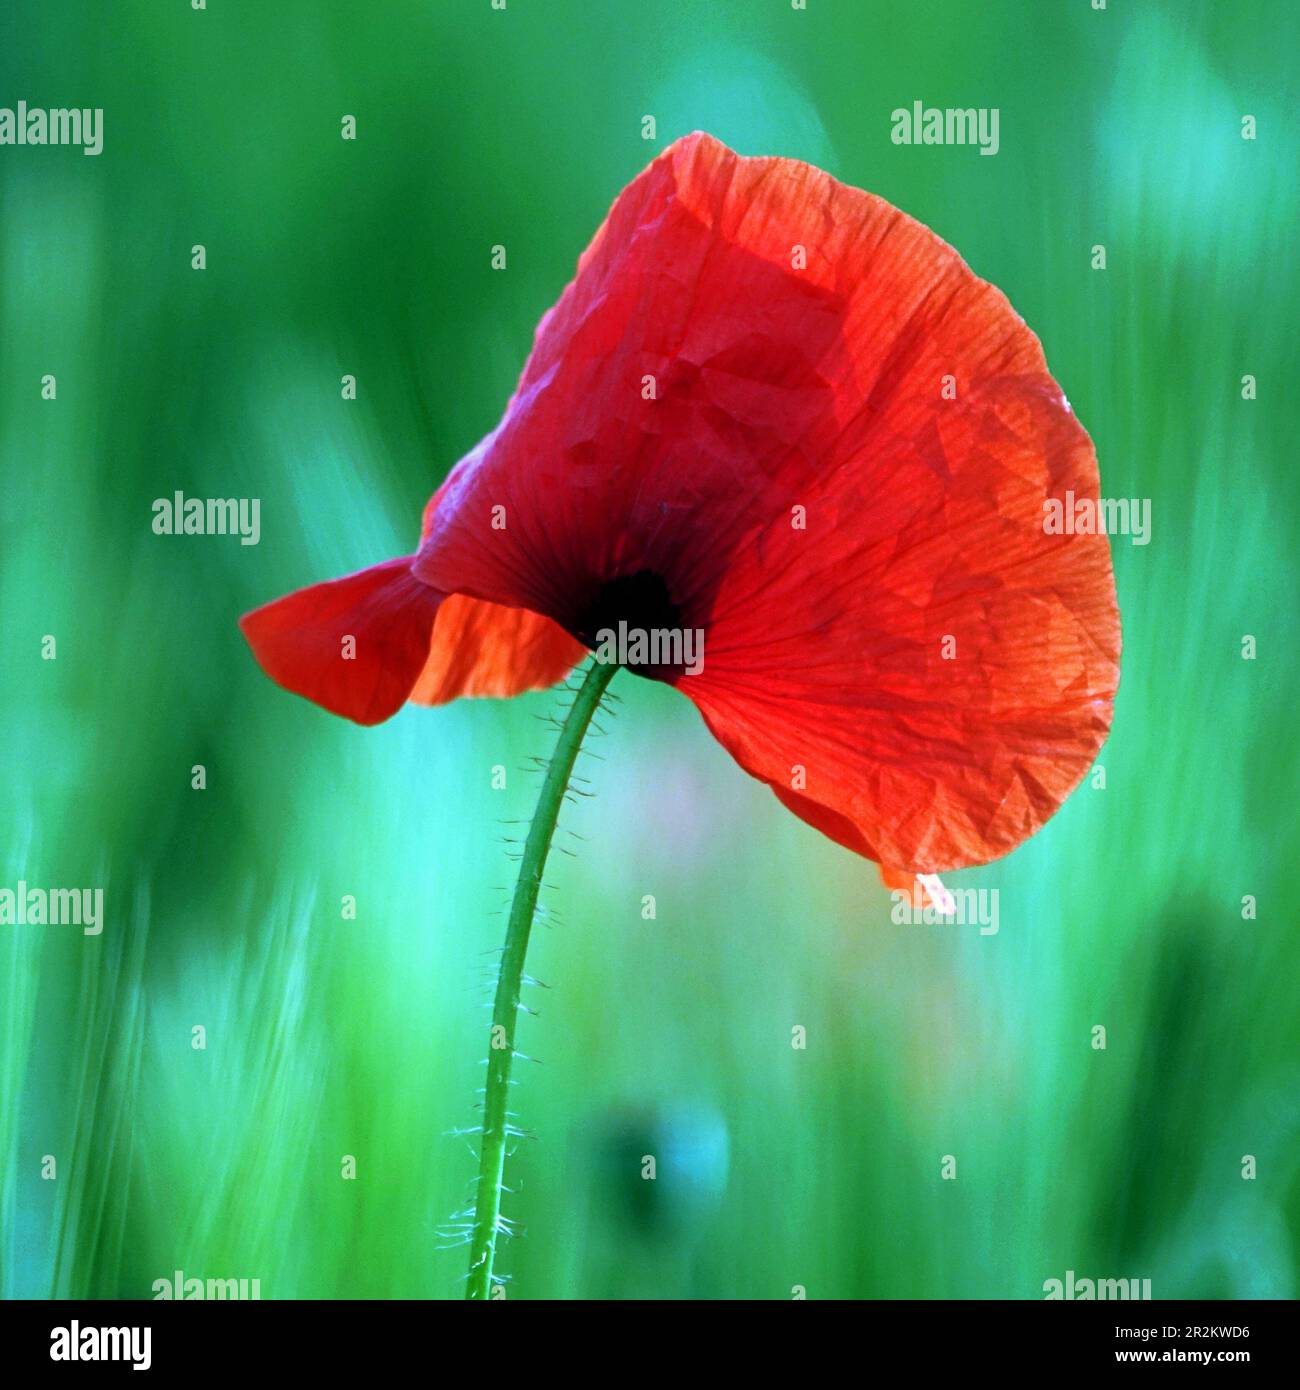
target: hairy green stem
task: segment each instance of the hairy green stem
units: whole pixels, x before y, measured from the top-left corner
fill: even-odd
[[[593,660],[565,718],[526,840],[510,912],[496,990],[488,1052],[481,1147],[466,1298],[490,1298],[500,1218],[503,1176],[509,1128],[508,1103],[523,967],[542,878],[562,802],[585,733],[617,666]]]

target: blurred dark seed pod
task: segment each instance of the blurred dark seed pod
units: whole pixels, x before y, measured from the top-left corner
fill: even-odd
[[[643,1237],[673,1241],[682,1237],[696,1222],[716,1209],[726,1188],[729,1165],[729,1140],[725,1121],[716,1107],[700,1101],[680,1101],[620,1106],[594,1116],[589,1134],[594,1188],[605,1215]]]

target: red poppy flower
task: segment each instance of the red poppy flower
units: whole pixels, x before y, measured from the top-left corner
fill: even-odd
[[[386,720],[408,699],[435,704],[463,695],[508,695],[558,681],[607,627],[702,630],[704,665],[697,675],[671,664],[642,668],[692,698],[717,739],[796,814],[839,843],[906,877],[981,863],[1010,851],[1050,817],[1090,767],[1110,724],[1121,637],[1106,537],[1044,534],[1045,499],[1098,496],[1095,451],[1045,364],[1040,344],[999,291],[976,277],[949,245],[886,202],[789,158],[742,158],[703,133],[673,144],[620,194],[556,306],[543,318],[518,387],[498,427],[454,468],[426,509],[419,552],[291,595],[245,616],[241,625],[261,665],[280,684],[362,724]]]

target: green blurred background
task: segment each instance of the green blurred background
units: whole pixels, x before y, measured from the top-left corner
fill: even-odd
[[[499,416],[544,312],[619,188],[674,137],[702,126],[744,152],[797,155],[884,196],[937,230],[1028,319],[1099,451],[1105,495],[1152,499],[1152,543],[1112,542],[1125,628],[1123,681],[1101,789],[1086,782],[1044,832],[1007,860],[951,882],[1000,889],[1000,928],[894,925],[874,868],[821,839],[737,769],[675,692],[625,674],[566,856],[553,856],[552,928],[536,933],[528,968],[551,986],[522,1025],[515,1109],[535,1135],[510,1163],[506,1213],[527,1230],[499,1258],[514,1297],[1037,1297],[1050,1277],[1150,1277],[1155,1297],[1293,1296],[1300,1229],[1300,892],[1297,888],[1297,543],[1296,6],[1277,3],[871,0],[508,0],[388,0],[384,3],[9,0],[0,14],[0,103],[105,107],[105,152],[0,147],[0,755],[0,885],[103,886],[107,928],[0,927],[0,1294],[148,1297],[158,1277],[260,1278],[263,1297],[458,1297],[466,1255],[438,1234],[470,1190],[475,1089],[482,1084],[488,984],[513,868],[503,842],[531,812],[557,694],[418,710],[366,732],[283,693],[258,673],[235,627],[239,613],[285,590],[411,549],[426,495]],[[262,543],[152,534],[151,503],[175,492],[261,498]],[[913,103],[1000,108],[1001,151],[892,146],[890,110]]]

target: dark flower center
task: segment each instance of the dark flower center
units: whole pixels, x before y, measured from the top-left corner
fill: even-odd
[[[643,676],[673,682],[683,673],[683,662],[663,659],[673,645],[669,635],[674,636],[679,653],[683,632],[681,615],[662,577],[653,571],[644,570],[603,582],[579,618],[575,636],[599,655],[616,650],[618,663]]]

